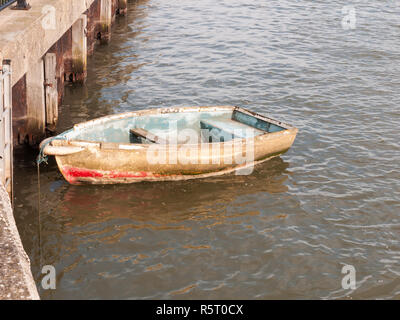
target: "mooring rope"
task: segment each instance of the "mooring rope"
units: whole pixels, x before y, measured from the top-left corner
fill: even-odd
[[[41,240],[41,222],[40,203],[40,162],[37,162],[37,170],[38,188],[38,227],[39,233],[38,237],[39,245],[39,266],[42,267],[42,259]]]
[[[39,247],[39,258],[40,266],[42,266],[42,257],[41,236],[41,221],[40,200],[40,164],[44,161],[47,165],[48,163],[48,157],[44,152],[45,147],[49,144],[54,140],[64,140],[65,138],[65,134],[72,130],[68,130],[62,134],[47,139],[43,141],[41,146],[40,147],[39,153],[36,160],[37,168],[38,191],[38,229],[39,233],[38,237]]]
[[[59,135],[52,137],[46,139],[42,141],[38,156],[37,157],[36,161],[39,165],[43,162],[45,162],[47,165],[48,163],[48,157],[44,152],[45,147],[50,144],[53,140],[66,140],[66,139],[65,135],[74,129],[69,129],[71,130],[68,130]]]
[[[44,142],[40,148],[39,153],[37,157],[36,162],[38,166],[43,162],[46,162],[44,163],[48,164],[48,157],[44,152],[45,147],[50,144],[53,140],[58,140],[65,139],[65,137],[63,136],[56,136],[54,137],[45,139],[48,141],[44,141]]]

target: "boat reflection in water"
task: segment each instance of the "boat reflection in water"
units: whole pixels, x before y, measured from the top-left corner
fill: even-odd
[[[217,208],[222,209],[233,202],[239,197],[244,197],[261,193],[278,193],[287,191],[287,187],[283,182],[288,178],[284,171],[289,167],[288,163],[277,157],[256,166],[252,175],[237,175],[231,174],[205,179],[157,183],[145,182],[137,184],[121,185],[108,185],[96,187],[90,186],[67,186],[62,201],[58,204],[56,212],[72,218],[68,225],[84,225],[90,223],[96,223],[112,219],[125,218],[140,222],[152,222],[165,227],[172,223],[176,223],[190,219],[200,219],[202,215],[219,220],[230,216],[230,212],[220,212]]]

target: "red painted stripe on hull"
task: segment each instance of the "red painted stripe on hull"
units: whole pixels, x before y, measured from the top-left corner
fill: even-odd
[[[149,176],[149,175],[154,176],[153,174],[149,174],[148,172],[138,172],[134,173],[126,172],[119,172],[111,171],[110,174],[107,174],[107,177],[114,178],[141,178]]]
[[[78,168],[74,167],[64,166],[61,171],[62,171],[63,175],[68,182],[72,184],[80,184],[80,178],[109,178],[113,179],[134,178],[159,177],[162,175],[142,171],[138,172],[130,172],[108,171],[101,171],[90,169],[86,169]]]
[[[98,178],[103,177],[102,173],[95,170],[85,169],[66,166],[65,166],[61,168],[62,173],[65,179],[71,184],[80,184],[79,179],[79,178],[83,177],[87,177]]]
[[[95,170],[85,169],[69,167],[70,168],[65,168],[64,171],[68,176],[75,177],[103,177],[103,174]]]

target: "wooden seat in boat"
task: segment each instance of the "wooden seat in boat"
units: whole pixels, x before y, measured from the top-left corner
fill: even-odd
[[[167,144],[167,141],[164,139],[142,128],[132,128],[134,129],[130,129],[131,139],[130,137],[130,142],[133,143],[152,143],[163,144]]]
[[[250,126],[234,120],[230,119],[209,119],[205,120],[201,120],[200,125],[201,129],[205,129],[209,131],[209,138],[203,136],[203,139],[208,140],[208,142],[222,142],[231,140],[237,138],[241,139],[253,137],[264,133],[262,130],[254,128]]]

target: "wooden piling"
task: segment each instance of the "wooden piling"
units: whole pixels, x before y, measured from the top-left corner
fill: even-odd
[[[58,117],[58,88],[56,75],[57,63],[57,58],[55,53],[47,53],[44,58],[45,82],[44,84],[45,88],[45,96],[46,118],[46,128],[50,131],[55,131],[55,127],[57,123]]]
[[[41,59],[32,65],[26,75],[26,92],[27,114],[27,127],[29,143],[34,144],[38,143],[44,138],[46,118],[45,103],[44,76],[44,64],[43,59]]]
[[[127,0],[118,0],[118,14],[121,15],[126,15],[127,11]]]
[[[111,32],[112,16],[113,18],[112,11],[112,0],[101,0],[100,11],[100,41],[103,45],[109,42],[111,37]]]
[[[84,82],[86,78],[87,72],[87,39],[86,35],[87,31],[86,29],[87,25],[87,16],[83,13],[80,18],[72,25],[72,64],[73,82]]]

